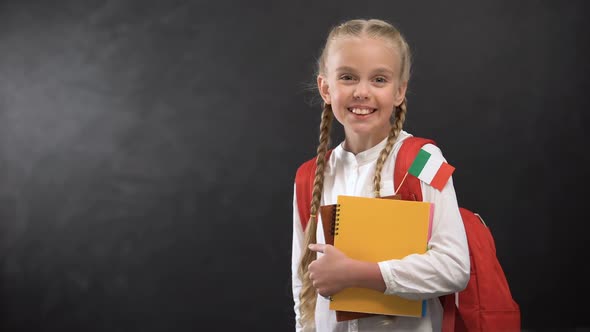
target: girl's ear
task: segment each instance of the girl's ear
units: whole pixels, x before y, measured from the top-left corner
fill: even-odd
[[[394,103],[396,107],[400,106],[403,101],[404,101],[408,83],[406,80],[405,82],[401,82],[396,92],[395,98],[394,99]]]
[[[327,81],[323,76],[319,75],[317,77],[317,83],[319,92],[322,98],[326,104],[331,104],[331,100]]]

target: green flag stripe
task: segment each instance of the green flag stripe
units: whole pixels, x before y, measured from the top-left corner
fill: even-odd
[[[411,174],[417,177],[419,176],[431,155],[431,154],[422,149],[421,149],[412,164],[408,171]]]

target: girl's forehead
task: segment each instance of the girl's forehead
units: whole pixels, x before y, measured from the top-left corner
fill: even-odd
[[[351,66],[361,66],[365,67],[380,66],[378,67],[387,66],[397,72],[401,60],[398,51],[393,42],[379,37],[365,37],[367,36],[357,37],[346,36],[342,37],[338,37],[332,40],[327,51],[326,64],[330,71],[336,68],[333,67],[342,65]]]

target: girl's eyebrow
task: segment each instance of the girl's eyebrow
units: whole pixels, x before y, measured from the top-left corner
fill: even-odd
[[[372,71],[373,74],[387,74],[392,75],[394,74],[392,70],[386,67],[380,67]],[[353,68],[348,66],[343,66],[336,68],[336,71],[339,72],[355,72],[357,71]]]
[[[377,74],[388,74],[393,75],[393,71],[390,69],[386,67],[380,67],[376,69],[373,72]]]
[[[348,66],[343,66],[336,68],[336,71],[341,72],[353,72],[357,71],[353,68]]]

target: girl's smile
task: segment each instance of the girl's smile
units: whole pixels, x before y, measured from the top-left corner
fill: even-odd
[[[378,109],[364,106],[351,106],[353,107],[349,107],[348,110],[356,115],[360,116],[361,118],[371,114],[375,112]]]

